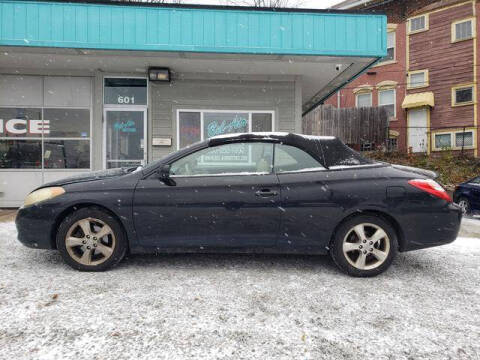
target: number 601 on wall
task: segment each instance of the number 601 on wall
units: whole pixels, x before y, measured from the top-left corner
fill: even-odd
[[[117,99],[117,103],[120,104],[135,104],[135,97],[133,96],[118,96]]]

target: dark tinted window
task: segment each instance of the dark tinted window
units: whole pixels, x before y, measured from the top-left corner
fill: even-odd
[[[105,78],[104,97],[104,103],[107,104],[134,105],[143,105],[147,104],[147,79],[129,78]]]
[[[51,169],[86,169],[90,168],[90,141],[80,140],[49,140],[44,142],[44,167]]]
[[[350,166],[370,164],[373,163],[372,161],[364,158],[359,154],[350,148],[343,144],[340,140],[336,139],[330,140],[321,140],[322,147],[325,160],[327,167],[342,166]]]
[[[23,169],[40,169],[42,166],[42,157],[41,159],[42,149],[41,140],[0,140],[0,168]]]
[[[465,88],[461,88],[456,90],[455,93],[455,101],[457,104],[462,103],[472,102],[473,100],[473,87],[469,87]]]

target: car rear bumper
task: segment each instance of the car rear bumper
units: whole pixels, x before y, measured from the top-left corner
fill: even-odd
[[[462,216],[462,212],[459,206],[450,202],[440,209],[421,213],[417,213],[415,217],[408,216],[408,220],[403,221],[400,225],[402,229],[404,241],[400,248],[400,251],[409,251],[421,249],[448,244],[452,242],[457,238],[460,227]]]
[[[50,211],[41,205],[35,205],[25,208],[19,208],[15,221],[18,234],[18,240],[24,245],[31,248],[46,249],[55,249],[55,241],[53,236],[56,223],[55,224],[56,214],[54,211]]]

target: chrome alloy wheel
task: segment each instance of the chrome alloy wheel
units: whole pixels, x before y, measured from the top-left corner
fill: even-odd
[[[347,233],[343,241],[343,252],[346,259],[351,265],[360,270],[370,270],[379,267],[387,258],[390,252],[390,240],[387,234],[382,228],[377,225],[369,223],[363,223],[355,226],[350,230]]]
[[[112,228],[99,219],[91,218],[85,218],[74,223],[68,230],[65,240],[66,249],[71,258],[82,265],[87,265],[91,266],[98,265],[106,261],[112,254],[115,248],[116,240]]]
[[[467,200],[463,199],[458,202],[458,206],[461,208],[463,216],[464,214],[465,216],[468,212],[469,208],[469,204]]]

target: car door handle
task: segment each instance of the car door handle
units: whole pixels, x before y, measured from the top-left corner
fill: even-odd
[[[263,189],[256,192],[255,195],[261,197],[268,197],[277,196],[278,194],[278,192],[277,191],[273,191],[269,189]]]

